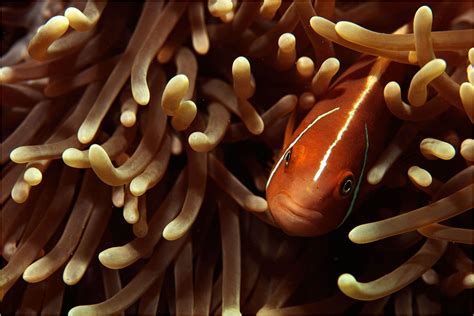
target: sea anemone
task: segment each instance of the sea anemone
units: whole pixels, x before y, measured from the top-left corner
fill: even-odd
[[[132,314],[247,314],[270,315],[305,314],[414,314],[471,313],[474,282],[472,248],[474,233],[472,226],[474,141],[471,137],[474,118],[474,48],[473,11],[471,2],[433,2],[426,6],[416,2],[254,1],[229,0],[120,2],[47,0],[2,4],[2,51],[0,75],[2,102],[1,254],[0,293],[3,313],[55,315],[67,312],[71,315]],[[372,192],[341,228],[323,236],[311,238],[287,237],[274,223],[263,195],[274,157],[281,151],[286,133],[325,95],[334,80],[362,54],[384,57],[408,69],[402,79],[395,76],[385,87],[383,100],[394,117],[386,147],[368,172],[364,186],[372,186]]]

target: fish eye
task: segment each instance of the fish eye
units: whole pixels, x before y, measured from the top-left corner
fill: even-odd
[[[352,175],[345,177],[343,181],[341,183],[339,191],[342,196],[346,196],[350,194],[353,190],[354,184],[354,179]]]
[[[284,158],[285,162],[285,167],[286,169],[289,165],[291,158],[292,149],[289,149],[285,154]]]

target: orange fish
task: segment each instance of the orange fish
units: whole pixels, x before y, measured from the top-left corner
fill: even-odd
[[[401,66],[382,58],[363,58],[343,74],[331,87],[324,99],[318,102],[302,121],[289,140],[289,144],[282,152],[271,172],[267,184],[266,196],[271,213],[277,225],[289,235],[304,236],[315,236],[325,234],[339,227],[352,212],[368,169],[383,148],[388,133],[391,116],[386,107],[383,96],[383,90],[389,74],[399,72],[396,68]]]

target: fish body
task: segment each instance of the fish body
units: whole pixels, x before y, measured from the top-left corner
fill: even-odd
[[[332,86],[323,100],[317,103],[301,122],[292,135],[287,148],[283,151],[272,170],[267,183],[267,199],[272,216],[277,225],[288,234],[299,236],[315,236],[324,234],[333,230],[343,223],[352,210],[367,170],[381,151],[387,138],[391,116],[386,107],[383,96],[383,90],[388,78],[387,74],[399,65],[391,64],[389,60],[380,58],[363,58],[344,73]]]

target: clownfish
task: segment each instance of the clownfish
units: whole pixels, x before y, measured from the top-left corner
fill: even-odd
[[[318,236],[336,229],[346,220],[353,210],[367,171],[384,147],[388,133],[391,116],[384,102],[383,91],[385,85],[388,81],[387,74],[397,72],[397,64],[391,64],[389,59],[371,57],[362,59],[351,67],[333,83],[325,97],[315,105],[301,122],[289,139],[289,144],[281,153],[272,169],[266,185],[266,197],[269,204],[269,209],[275,223],[287,234],[298,236]]]

